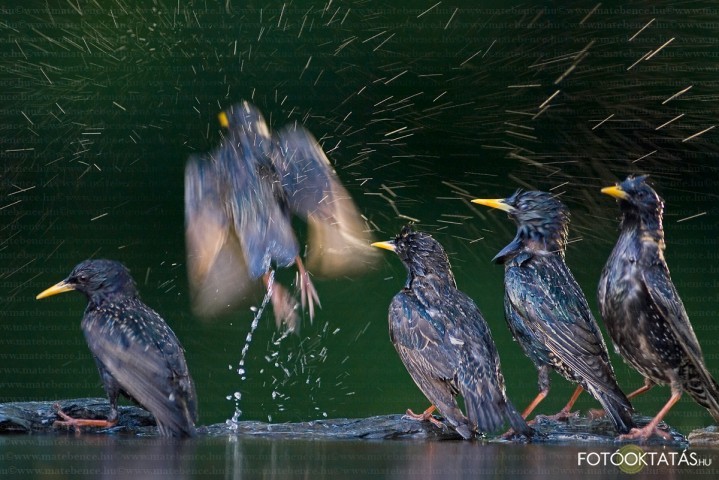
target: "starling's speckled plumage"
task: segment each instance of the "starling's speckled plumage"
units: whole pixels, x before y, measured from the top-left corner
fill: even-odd
[[[568,234],[569,212],[561,202],[548,193],[533,191],[526,192],[518,191],[507,199],[487,200],[478,199],[474,202],[506,211],[518,226],[516,237],[493,260],[505,264],[505,311],[506,319],[514,336],[538,370],[540,393],[524,412],[525,418],[547,394],[550,387],[549,370],[553,369],[594,396],[608,412],[617,430],[623,434],[634,426],[631,416],[632,407],[617,383],[599,327],[592,315],[585,297],[564,260]],[[578,389],[561,414],[567,415],[582,389]]]
[[[394,297],[389,310],[389,324],[390,338],[412,378],[427,398],[464,438],[470,438],[474,432],[488,432],[497,430],[507,419],[516,432],[530,436],[531,430],[506,396],[504,381],[500,368],[499,357],[488,326],[476,305],[467,295],[457,289],[447,256],[441,245],[428,234],[414,231],[407,226],[393,241],[372,244],[396,252],[409,271],[406,286]],[[463,396],[467,413],[467,418],[459,408],[455,398],[459,393]]]
[[[602,192],[617,198],[622,215],[619,239],[602,273],[598,289],[598,299],[602,316],[618,353],[645,377],[645,387],[634,393],[641,393],[655,384],[670,384],[672,397],[655,419],[643,429],[632,432],[632,438],[646,438],[655,433],[662,434],[655,427],[685,390],[698,403],[708,409],[713,418],[719,422],[719,387],[706,368],[700,346],[678,293],[672,281],[663,253],[665,247],[662,221],[664,202],[647,183],[645,176],[631,177],[614,187],[606,187]]]
[[[296,302],[277,282],[270,286],[268,275],[272,266],[285,267],[297,263],[302,305],[308,304],[310,317],[314,316],[314,305],[319,299],[300,257],[300,247],[292,227],[292,213],[307,221],[309,228],[308,251],[308,270],[327,276],[347,275],[365,269],[376,257],[369,245],[370,239],[360,215],[346,190],[340,182],[323,151],[310,132],[296,124],[286,126],[275,133],[271,132],[260,111],[248,102],[241,102],[220,114],[221,123],[228,129],[223,142],[217,150],[205,156],[190,156],[185,175],[185,213],[189,279],[193,295],[193,310],[201,316],[214,316],[242,301],[261,279],[272,292],[272,300],[278,325],[284,323],[291,330],[297,325]]]
[[[139,404],[154,415],[160,434],[167,436],[194,436],[197,417],[196,393],[179,340],[164,320],[159,315],[140,300],[136,286],[127,269],[120,263],[108,260],[88,260],[77,265],[66,279],[39,294],[38,299],[71,290],[81,291],[87,297],[88,303],[81,324],[86,340],[96,362],[106,392],[110,400],[111,412],[107,421],[110,426],[118,420],[117,400],[120,393]],[[83,419],[75,419],[76,425],[83,425]]]

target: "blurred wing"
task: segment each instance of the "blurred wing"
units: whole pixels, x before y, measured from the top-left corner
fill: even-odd
[[[230,312],[238,306],[250,304],[261,298],[262,284],[259,280],[250,278],[244,259],[244,253],[238,240],[234,235],[230,235],[218,253],[213,267],[206,275],[201,283],[191,283],[192,291],[192,307],[195,314],[204,318],[210,318]]]
[[[195,285],[203,283],[205,278],[214,265],[219,252],[226,240],[229,226],[229,222],[221,201],[221,190],[216,165],[212,159],[195,156],[191,156],[187,162],[185,170],[185,228],[188,268],[191,283]]]
[[[185,432],[192,434],[197,416],[196,392],[188,370],[183,351],[173,332],[155,312],[149,309],[128,308],[121,313],[129,328],[116,327],[107,329],[108,321],[93,321],[92,317],[83,322],[83,328],[87,342],[94,356],[115,379],[123,391],[129,395],[154,415],[159,427],[178,433]],[[152,328],[139,328],[131,323],[140,321],[153,323]],[[96,311],[87,315],[111,315],[115,312],[102,312]]]
[[[230,233],[231,226],[225,206],[225,191],[218,172],[218,165],[214,159],[191,156],[188,161],[185,172],[185,227],[188,273],[194,314],[205,317],[215,316],[239,304],[258,283],[249,277],[244,253],[237,238]]]
[[[278,148],[272,158],[280,176],[290,209],[299,216],[307,220],[309,226],[308,253],[308,268],[315,273],[328,276],[336,276],[360,272],[375,262],[378,254],[370,245],[372,238],[355,204],[332,168],[329,161],[312,134],[300,126],[286,126],[277,133]]]

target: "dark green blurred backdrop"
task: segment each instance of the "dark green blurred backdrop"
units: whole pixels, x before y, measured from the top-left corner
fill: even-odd
[[[306,320],[299,336],[274,344],[274,320],[265,313],[248,351],[246,381],[235,372],[252,318],[249,308],[213,322],[202,322],[190,313],[184,258],[183,223],[183,168],[188,154],[210,150],[220,140],[216,112],[241,99],[252,99],[275,127],[298,119],[317,136],[379,239],[390,239],[410,217],[436,236],[449,251],[459,286],[475,299],[493,328],[511,398],[520,409],[536,394],[536,373],[509,335],[502,313],[502,268],[489,262],[515,233],[502,213],[473,208],[468,198],[506,196],[519,186],[561,192],[573,215],[568,261],[596,312],[595,291],[599,273],[616,238],[618,209],[599,189],[630,173],[650,173],[666,202],[667,259],[713,374],[719,375],[719,255],[717,248],[717,129],[685,140],[719,122],[717,12],[709,2],[684,2],[678,7],[625,4],[621,7],[574,1],[569,8],[513,7],[511,2],[389,2],[61,1],[50,0],[5,7],[0,18],[0,155],[2,166],[0,189],[0,402],[104,395],[94,365],[78,326],[86,301],[76,293],[38,302],[35,294],[64,277],[76,263],[91,256],[119,259],[133,271],[145,302],[161,313],[183,342],[199,394],[201,424],[218,423],[232,416],[236,404],[225,397],[240,391],[241,418],[278,421],[396,413],[428,406],[397,357],[387,335],[387,305],[406,279],[404,269],[394,255],[383,255],[377,268],[362,277],[315,281],[323,305],[312,325]],[[704,410],[685,397],[666,420],[683,430],[712,423]],[[555,376],[553,390],[537,412],[553,413],[565,403],[573,387]],[[653,416],[669,396],[668,388],[657,388],[634,403],[639,412]],[[620,383],[627,392],[641,385],[641,377],[612,356]],[[582,411],[598,405],[587,395],[577,405]],[[280,271],[280,278],[290,283],[293,273]]]

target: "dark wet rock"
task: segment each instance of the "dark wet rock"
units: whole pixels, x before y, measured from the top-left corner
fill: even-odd
[[[693,446],[719,446],[719,426],[713,425],[702,429],[698,429],[691,432],[688,437],[689,443]]]
[[[429,422],[420,422],[407,419],[402,415],[384,415],[358,419],[324,419],[305,422],[276,424],[254,421],[241,421],[233,426],[224,423],[198,427],[198,436],[219,436],[234,435],[284,439],[304,438],[309,439],[426,440],[460,440],[460,436],[450,428],[442,429]],[[20,402],[0,404],[0,434],[23,433],[47,433],[57,431],[52,422],[58,420],[55,404],[59,404],[65,413],[73,417],[105,419],[109,412],[109,405],[106,399],[91,398],[64,400],[53,402]],[[610,420],[606,418],[592,419],[574,415],[566,421],[553,421],[539,415],[533,427],[538,434],[530,441],[534,443],[565,444],[620,444]],[[120,410],[120,419],[117,427],[101,430],[89,428],[82,430],[100,433],[123,433],[139,435],[157,435],[153,417],[146,411],[136,406],[122,406]],[[706,445],[719,443],[719,429],[712,427],[692,432],[688,441],[682,434],[661,423],[672,434],[672,440],[666,441],[660,438],[652,438],[648,443],[652,445],[686,446],[687,444]],[[508,440],[497,437],[484,439],[493,442],[527,442],[523,437],[514,437]],[[651,418],[636,415],[634,419],[639,427],[649,422]]]
[[[34,433],[49,432],[54,430],[53,423],[57,420],[62,420],[58,417],[56,405],[59,405],[63,412],[72,417],[87,419],[106,419],[110,412],[110,406],[106,398],[84,398],[55,401],[17,402],[0,404],[0,434],[17,433]],[[109,430],[126,430],[132,432],[145,428],[151,432],[155,432],[155,422],[153,416],[148,412],[141,408],[133,406],[120,406],[119,411],[119,427]]]

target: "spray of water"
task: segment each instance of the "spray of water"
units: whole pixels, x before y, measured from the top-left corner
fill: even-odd
[[[250,329],[246,337],[244,345],[241,351],[240,358],[237,369],[237,373],[242,381],[246,380],[245,360],[255,331],[256,330],[263,312],[271,298],[274,284],[274,271],[270,270],[269,279],[267,283],[267,290],[259,308],[253,308],[254,314]],[[238,390],[226,397],[229,401],[234,401],[234,412],[231,418],[225,422],[235,432],[237,428],[239,419],[243,413],[240,407],[240,403],[242,396],[241,392]]]

